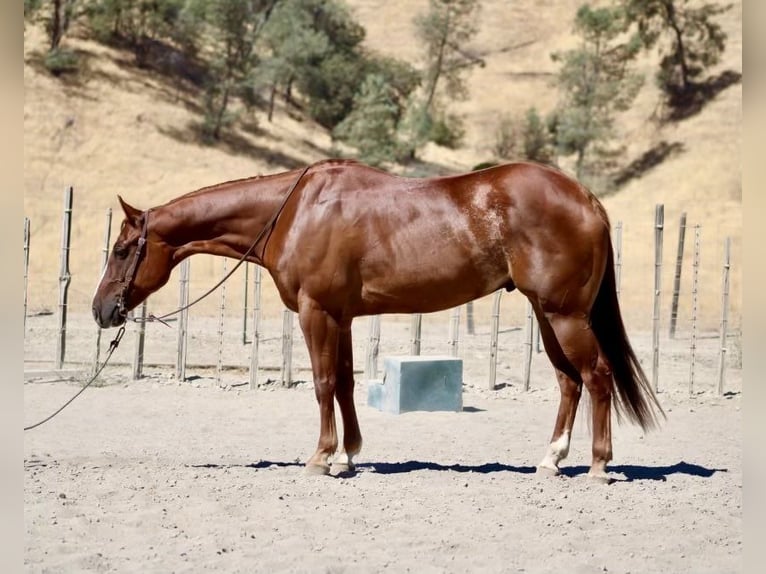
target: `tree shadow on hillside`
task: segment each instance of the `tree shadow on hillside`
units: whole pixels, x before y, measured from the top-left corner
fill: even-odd
[[[25,64],[35,70],[38,74],[54,78],[58,81],[67,96],[93,102],[99,100],[88,89],[87,84],[93,72],[92,65],[93,55],[87,51],[76,49],[66,50],[75,56],[77,63],[77,69],[59,73],[52,72],[46,65],[47,52],[33,51],[28,54],[25,59]]]
[[[125,92],[145,94],[150,91],[153,96],[159,97],[174,105],[182,105],[191,112],[201,114],[202,109],[195,99],[197,91],[196,87],[173,76],[167,76],[152,68],[141,68],[124,57],[109,57],[109,61],[131,75],[126,76],[111,72],[97,63],[105,57],[86,50],[66,48],[76,57],[78,68],[60,73],[53,73],[46,65],[47,52],[33,51],[25,59],[25,63],[42,75],[55,78],[68,96],[96,103],[100,99],[91,88],[93,83],[99,82],[111,85]]]
[[[288,170],[305,166],[305,161],[298,157],[258,145],[242,135],[230,130],[221,135],[220,140],[213,142],[206,141],[200,123],[192,120],[183,128],[171,126],[156,126],[159,132],[181,143],[190,144],[218,149],[232,155],[236,155],[263,160],[272,165],[278,166]]]
[[[689,118],[697,114],[713,99],[720,93],[731,86],[740,83],[742,79],[742,74],[733,70],[727,70],[700,83],[694,83],[686,92],[672,95],[667,104],[666,120],[672,122],[678,122]]]
[[[165,102],[175,105],[183,105],[185,109],[198,114],[202,114],[202,108],[196,99],[198,89],[183,82],[149,69],[142,69],[122,58],[112,58],[112,62],[118,67],[131,74],[130,78],[111,73],[101,68],[91,68],[82,74],[83,84],[96,80],[113,85],[122,91],[134,93],[145,93],[150,92],[155,97],[162,98]]]
[[[684,144],[680,142],[672,142],[662,141],[645,152],[627,166],[619,171],[613,178],[613,183],[615,188],[621,187],[630,181],[641,177],[651,170],[656,167],[669,158],[677,156],[685,150]]]

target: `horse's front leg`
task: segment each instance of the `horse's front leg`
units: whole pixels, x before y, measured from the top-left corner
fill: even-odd
[[[340,333],[338,356],[337,389],[336,398],[343,419],[343,449],[333,462],[332,471],[338,474],[354,472],[353,458],[362,448],[362,438],[354,403],[354,382],[351,325],[344,325]]]
[[[312,474],[330,474],[328,458],[334,454],[338,445],[338,440],[334,410],[334,401],[337,379],[338,347],[340,330],[336,321],[313,300],[303,296],[299,301],[299,319],[308,349],[312,366],[314,385],[320,413],[320,432],[317,449],[306,465],[306,472]]]

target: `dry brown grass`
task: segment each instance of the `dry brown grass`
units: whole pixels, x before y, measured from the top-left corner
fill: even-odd
[[[75,187],[71,295],[73,307],[85,311],[99,274],[105,209],[117,209],[116,193],[140,207],[155,205],[202,186],[249,175],[276,171],[324,158],[331,150],[330,136],[308,121],[298,121],[280,109],[271,124],[258,112],[256,130],[240,131],[225,146],[207,147],[196,142],[188,126],[200,118],[190,95],[152,74],[132,68],[129,55],[79,38],[67,42],[86,56],[87,68],[78,84],[63,83],[42,72],[35,52],[42,49],[41,29],[28,26],[25,35],[25,214],[31,219],[32,237],[29,304],[32,311],[56,306],[62,191],[69,183]],[[663,322],[668,318],[679,214],[687,211],[689,225],[702,225],[702,260],[699,307],[702,328],[715,328],[720,314],[722,247],[725,236],[732,237],[732,322],[738,326],[741,314],[742,238],[741,165],[740,161],[741,83],[720,92],[698,115],[677,124],[658,125],[650,119],[657,108],[658,94],[649,77],[634,109],[620,117],[620,129],[628,150],[627,163],[663,142],[675,145],[676,153],[604,201],[613,223],[624,222],[622,302],[629,326],[646,329],[651,323],[653,281],[653,225],[655,204],[664,203],[666,227],[663,278]],[[453,105],[466,118],[466,146],[458,151],[429,146],[423,158],[447,170],[464,171],[489,158],[495,127],[502,113],[518,113],[533,105],[546,112],[555,104],[556,92],[551,83],[555,69],[549,53],[572,46],[571,21],[580,0],[522,0],[511,3],[498,0],[483,1],[480,31],[469,50],[484,57],[487,65],[470,73],[470,100]],[[427,5],[426,0],[356,0],[348,2],[368,31],[367,46],[417,63],[418,47],[413,35],[412,16]],[[729,36],[725,58],[715,71],[742,70],[741,0],[721,20]],[[200,292],[220,275],[221,261],[200,256],[194,260],[192,290]],[[686,262],[682,284],[681,327],[687,325],[690,311],[691,253],[693,233],[687,232]],[[175,305],[177,289],[169,287],[151,298],[157,312]],[[508,297],[506,312],[519,319],[524,311],[521,297]],[[278,314],[277,297],[268,278],[265,282],[266,302]],[[242,280],[234,280],[226,297],[239,297]],[[488,300],[477,304],[481,317],[489,317]],[[649,75],[656,58],[650,55],[641,64]],[[119,213],[115,212],[113,231],[119,226]],[[212,313],[214,301],[204,307]]]

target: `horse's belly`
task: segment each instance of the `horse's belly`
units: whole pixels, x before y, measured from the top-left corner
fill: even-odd
[[[508,283],[509,279],[506,262],[494,262],[489,259],[466,259],[450,262],[448,257],[442,257],[437,261],[427,263],[417,260],[369,277],[363,284],[362,301],[365,307],[365,313],[426,313],[448,309],[489,294]]]

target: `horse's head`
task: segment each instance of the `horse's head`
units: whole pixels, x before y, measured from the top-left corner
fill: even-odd
[[[125,217],[93,299],[92,309],[95,320],[102,328],[115,327],[124,323],[129,312],[168,281],[173,265],[173,250],[152,231],[151,210],[144,212],[131,206],[118,196]]]

